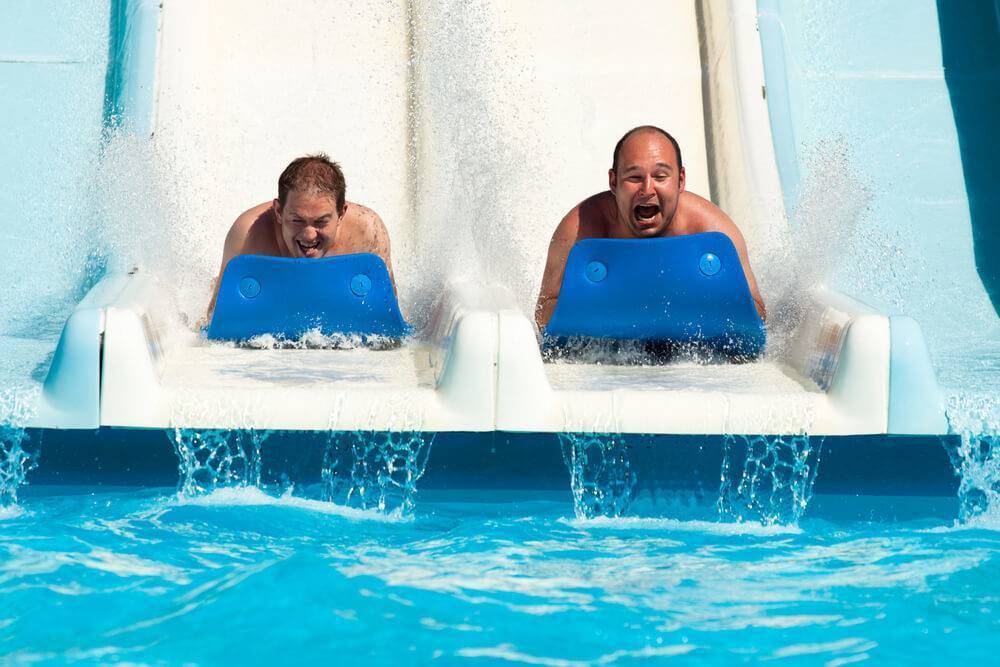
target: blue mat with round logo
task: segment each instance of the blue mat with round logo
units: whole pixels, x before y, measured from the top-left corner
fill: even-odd
[[[753,357],[762,353],[766,340],[765,328],[757,312],[735,246],[726,235],[717,231],[679,237],[648,239],[587,239],[577,242],[570,252],[555,312],[544,332],[547,346],[559,346],[571,337],[701,344],[726,354]]]
[[[297,259],[256,255],[240,255],[230,260],[223,274],[215,310],[206,334],[209,339],[243,341],[266,333],[284,339],[297,339],[307,332],[317,330],[326,336],[338,334],[398,338],[407,335],[412,330],[402,317],[385,262],[375,254],[360,253],[317,259]]]

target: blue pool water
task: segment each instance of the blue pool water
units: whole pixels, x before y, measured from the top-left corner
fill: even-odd
[[[711,507],[686,512],[691,518],[575,520],[568,493],[527,495],[429,493],[422,497],[412,518],[405,520],[301,498],[318,494],[315,489],[296,489],[292,498],[250,489],[224,491],[193,499],[179,499],[171,489],[28,488],[21,513],[0,522],[0,651],[14,662],[57,661],[206,664],[338,660],[384,664],[475,662],[548,665],[627,664],[671,658],[687,663],[729,664],[781,658],[784,664],[847,664],[855,662],[938,664],[943,655],[985,665],[993,658],[1000,625],[1000,531],[938,520],[891,523],[844,522],[805,518],[795,527],[719,524]]]

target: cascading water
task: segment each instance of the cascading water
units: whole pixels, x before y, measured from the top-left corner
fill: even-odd
[[[433,435],[412,431],[381,432],[367,431],[337,432],[331,431],[324,451],[321,475],[325,500],[360,509],[374,509],[384,514],[397,512],[405,517],[412,514],[416,503],[417,483],[424,474],[433,441]]]
[[[188,497],[207,494],[221,488],[242,487],[259,487],[261,480],[261,446],[270,433],[252,430],[222,430],[218,429],[200,430],[178,428],[168,433],[178,458],[179,485],[178,495]]]
[[[812,496],[813,485],[819,469],[821,446],[813,446],[817,440],[806,435],[790,436],[731,436],[725,436],[718,505],[718,512],[721,520],[738,522],[753,521],[764,525],[783,524],[796,524],[804,513]]]
[[[0,511],[17,504],[19,488],[25,483],[27,474],[37,463],[37,452],[32,450],[29,444],[25,426],[31,414],[34,403],[29,392],[18,392],[4,389],[0,394]]]
[[[952,397],[948,409],[950,429],[960,437],[956,446],[945,445],[951,461],[960,480],[959,495],[959,517],[962,522],[974,521],[983,525],[1000,526],[1000,426],[1000,402],[995,395],[988,397],[974,394]]]
[[[560,433],[559,437],[563,458],[568,470],[575,514],[578,518],[589,519],[599,517],[619,517],[626,514],[635,495],[637,475],[632,469],[628,447],[623,436],[597,433]]]

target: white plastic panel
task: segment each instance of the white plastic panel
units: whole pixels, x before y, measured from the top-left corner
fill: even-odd
[[[889,376],[889,319],[848,298],[829,291],[816,293],[816,307],[809,311],[814,317],[831,318],[833,312],[844,318],[843,339],[834,346],[829,391],[824,391],[793,364],[793,359],[765,360],[750,364],[713,364],[675,363],[662,366],[622,366],[575,363],[543,363],[530,321],[512,310],[500,314],[498,369],[497,429],[522,432],[597,431],[658,434],[771,434],[808,433],[817,435],[885,433],[887,429]],[[806,321],[793,348],[804,360],[822,356],[829,337],[810,335],[824,329]]]
[[[424,343],[413,342],[391,350],[257,349],[210,343],[170,321],[171,309],[166,292],[150,279],[136,276],[120,298],[107,309],[100,423],[110,426],[140,427],[243,428],[305,430],[391,430],[486,431],[494,429],[494,385],[497,342],[497,313],[483,308],[481,292],[466,285],[450,286],[439,310],[441,324]]]

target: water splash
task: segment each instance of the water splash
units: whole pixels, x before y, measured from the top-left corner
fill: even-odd
[[[946,446],[953,467],[960,480],[958,493],[960,522],[965,523],[975,520],[991,525],[1000,525],[1000,421],[1000,400],[995,396],[966,394],[951,397],[947,412],[951,431],[961,436],[956,446]]]
[[[719,519],[738,522],[755,521],[765,525],[785,525],[797,523],[809,503],[819,465],[821,446],[813,447],[813,441],[808,435],[786,436],[752,436],[730,435],[725,437],[718,507]]]
[[[574,511],[577,518],[586,519],[597,517],[620,517],[628,511],[634,497],[637,477],[631,466],[629,449],[622,435],[594,433],[559,433],[559,439],[561,444],[563,457],[570,474],[570,484],[573,497]]]
[[[257,349],[341,349],[350,350],[363,348],[373,350],[387,350],[399,348],[403,341],[399,338],[373,334],[356,334],[334,333],[326,334],[317,328],[308,330],[295,340],[269,334],[254,335],[241,346]],[[232,343],[224,343],[224,345],[235,345]]]
[[[325,500],[342,505],[366,510],[374,509],[382,513],[397,512],[405,516],[411,514],[415,508],[417,483],[425,471],[434,436],[415,431],[357,431],[345,432],[331,431],[324,452],[322,472],[323,496]]]
[[[960,519],[963,523],[974,519],[985,520],[989,523],[1000,522],[1000,436],[997,432],[976,434],[968,431],[961,434],[960,443],[957,448],[949,448],[949,454],[953,465],[960,478],[960,486],[958,490]]]
[[[27,473],[37,465],[37,456],[24,447],[28,436],[24,428],[8,424],[0,424],[0,509],[14,506],[17,502],[19,488],[26,483]]]
[[[0,391],[0,509],[11,507],[17,504],[19,488],[25,484],[27,475],[37,465],[38,453],[27,448],[28,436],[25,426],[33,414],[36,402],[31,392],[9,390]]]
[[[261,446],[271,432],[251,430],[225,430],[219,429],[201,430],[176,428],[168,433],[178,457],[179,484],[178,493],[182,496],[194,496],[210,493],[219,488],[236,487],[259,487],[261,475]]]

